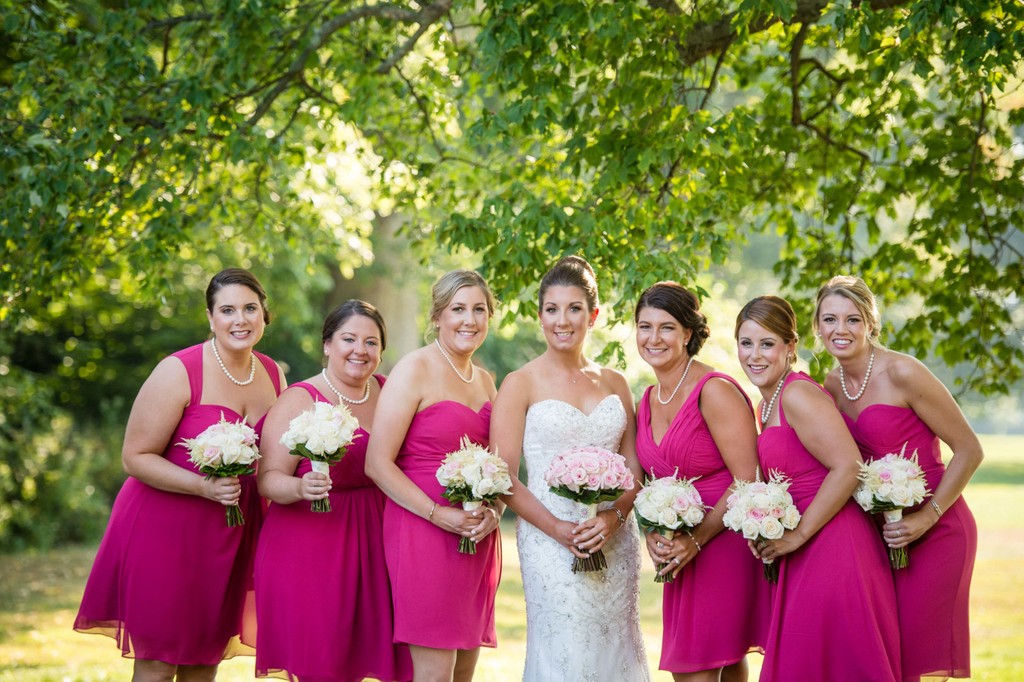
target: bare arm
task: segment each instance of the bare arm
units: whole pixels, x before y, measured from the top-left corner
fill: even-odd
[[[283,434],[287,431],[290,421],[303,412],[312,408],[314,403],[312,396],[302,388],[294,388],[285,391],[268,413],[264,423],[260,446],[261,458],[258,474],[258,488],[261,495],[279,504],[290,504],[300,500],[313,500],[326,498],[331,488],[329,476],[311,471],[298,478],[294,474],[300,458],[291,454],[280,441]]]
[[[849,501],[857,484],[857,476],[861,459],[860,453],[839,412],[830,398],[816,387],[807,382],[799,381],[790,384],[784,391],[781,398],[786,417],[803,446],[829,471],[810,504],[804,512],[796,529],[786,531],[781,539],[770,541],[760,553],[761,558],[770,560],[793,552],[813,537]]]
[[[758,464],[757,453],[757,435],[752,412],[739,389],[725,379],[714,378],[708,381],[701,392],[699,408],[727,468],[734,479],[754,480]],[[648,546],[656,563],[669,563],[678,557],[679,563],[665,568],[662,573],[676,573],[697,556],[698,546],[703,547],[725,528],[722,519],[726,510],[728,497],[731,492],[731,485],[716,502],[712,509],[708,510],[703,521],[692,531],[693,541],[688,537],[674,537],[672,542],[657,534],[649,535]]]
[[[619,453],[625,458],[627,466],[633,474],[634,484],[630,490],[626,490],[613,504],[612,508],[600,511],[594,519],[586,520],[577,525],[573,532],[577,539],[575,543],[579,548],[593,552],[601,548],[608,538],[624,525],[626,516],[632,511],[636,497],[642,484],[644,473],[636,454],[636,423],[633,399],[627,382],[622,374],[614,370],[605,368],[602,373],[606,384],[613,394],[618,396],[626,413],[626,427],[619,445]]]
[[[396,461],[410,425],[420,406],[422,397],[420,389],[425,383],[425,369],[419,366],[420,358],[406,356],[394,368],[381,390],[377,405],[367,451],[365,472],[390,499],[410,512],[428,520],[444,530],[473,538],[478,525],[484,524],[489,533],[497,523],[497,519],[489,520],[454,507],[438,505],[397,466]],[[485,516],[494,517],[490,512],[482,512]]]
[[[983,453],[980,442],[949,391],[922,363],[909,356],[898,355],[890,374],[893,384],[909,406],[938,437],[949,446],[953,454],[940,483],[931,497],[943,512],[958,499],[983,460]],[[902,534],[895,541],[887,537],[893,547],[905,546],[922,536],[938,521],[939,516],[931,505],[926,503],[920,510],[904,516],[902,520],[885,526],[885,531],[898,531]]]
[[[589,556],[577,550],[573,543],[574,537],[572,533],[575,524],[555,517],[517,477],[522,455],[522,447],[526,416],[531,397],[529,377],[520,370],[506,376],[493,405],[490,428],[490,440],[492,447],[507,464],[512,480],[512,494],[503,498],[504,502],[523,519],[557,541],[578,556],[583,557]],[[531,476],[541,476],[543,472],[531,472]]]
[[[209,479],[170,462],[163,456],[190,400],[190,391],[187,373],[181,361],[175,357],[168,357],[161,361],[143,384],[135,400],[127,423],[122,453],[122,463],[126,473],[152,487],[169,492],[200,496],[229,506],[237,503],[241,493],[241,486],[236,477],[214,478]]]

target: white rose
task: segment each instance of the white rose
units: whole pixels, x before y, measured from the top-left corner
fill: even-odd
[[[741,523],[740,527],[743,537],[749,540],[756,540],[760,531],[760,524],[757,520],[750,518],[745,518]]]
[[[656,522],[659,525],[668,528],[677,528],[679,523],[679,519],[676,513],[670,509],[662,509],[659,513]]]
[[[684,513],[683,520],[685,524],[692,527],[697,525],[703,521],[705,514],[701,508],[694,506],[692,506]]]
[[[781,521],[784,528],[791,530],[796,528],[800,518],[800,514],[798,510],[795,506],[791,505],[786,509]]]
[[[767,516],[760,521],[759,535],[772,540],[781,538],[785,530],[781,522],[773,516]]]
[[[873,506],[873,494],[870,489],[862,485],[856,489],[853,496],[856,502],[866,511],[870,512]]]

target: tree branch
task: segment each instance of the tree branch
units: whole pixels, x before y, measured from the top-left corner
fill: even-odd
[[[403,23],[419,24],[432,23],[449,10],[452,0],[438,0],[438,2],[426,6],[418,12],[391,4],[364,5],[347,11],[323,24],[300,54],[295,58],[288,70],[276,79],[273,87],[263,98],[246,121],[245,126],[252,127],[266,114],[277,99],[304,72],[306,65],[315,53],[339,30],[360,20],[372,17]]]
[[[684,66],[690,66],[708,56],[719,52],[739,37],[733,25],[740,12],[730,12],[715,20],[696,24],[677,45],[677,52]],[[790,23],[813,24],[818,22],[822,13],[828,4],[828,0],[797,0],[796,9]],[[774,14],[759,14],[750,20],[746,33],[757,34],[782,21],[780,17]],[[914,0],[856,0],[850,4],[853,9],[867,3],[875,12],[909,4]],[[660,7],[670,3],[663,2],[652,2],[651,6]]]

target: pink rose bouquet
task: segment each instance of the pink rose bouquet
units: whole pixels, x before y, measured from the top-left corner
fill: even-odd
[[[358,421],[346,406],[317,401],[311,409],[303,412],[290,421],[288,430],[283,434],[280,442],[289,448],[290,454],[310,459],[312,471],[328,475],[330,464],[340,461],[344,457],[348,446],[353,443],[359,425]],[[331,512],[329,497],[311,501],[311,511],[319,513]]]
[[[921,503],[929,493],[923,471],[918,463],[916,449],[910,458],[905,457],[906,442],[899,454],[891,453],[868,463],[861,462],[859,476],[860,483],[854,494],[854,498],[863,509],[870,513],[881,512],[888,523],[902,519],[903,509]],[[902,569],[909,565],[909,555],[906,547],[889,548],[890,565],[894,569]]]
[[[749,541],[772,540],[781,538],[786,530],[795,529],[800,519],[800,515],[788,490],[790,480],[779,472],[771,472],[768,481],[735,481],[733,491],[727,499],[727,510],[723,517],[725,527],[742,534]],[[778,566],[771,561],[765,561],[764,566],[764,576],[771,584],[778,581]]]
[[[479,509],[484,503],[511,492],[512,483],[507,464],[500,458],[481,446],[469,440],[468,436],[463,436],[460,449],[447,455],[436,473],[437,481],[446,488],[442,494],[445,499],[454,502],[461,502],[463,509],[470,511]],[[459,553],[476,554],[476,542],[468,537],[460,537]]]
[[[594,518],[597,512],[597,503],[604,501],[612,501],[634,487],[634,478],[621,455],[595,446],[573,448],[555,456],[544,475],[544,480],[555,494],[585,505],[587,514],[584,520]],[[586,558],[573,557],[572,573],[602,570],[608,566],[603,551],[598,550]]]
[[[233,477],[251,474],[255,472],[254,462],[260,457],[256,443],[257,439],[255,431],[241,419],[236,423],[226,421],[222,413],[219,421],[208,427],[196,437],[183,439],[180,444],[188,450],[190,460],[207,479],[214,477]],[[241,526],[245,522],[240,507],[236,504],[226,508],[226,522],[229,527]]]
[[[648,530],[655,530],[668,539],[672,539],[677,530],[688,534],[703,521],[707,507],[693,483],[696,479],[679,479],[674,476],[651,479],[639,492],[636,499],[634,510],[641,526]],[[659,572],[665,568],[667,564],[658,564],[655,583],[670,583],[674,578],[672,573],[663,575]]]

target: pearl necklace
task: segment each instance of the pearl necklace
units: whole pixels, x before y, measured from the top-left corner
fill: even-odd
[[[342,394],[331,382],[327,374],[326,367],[322,371],[322,375],[329,388],[338,396],[339,400],[346,402],[353,405],[360,405],[366,403],[370,396],[370,380],[366,381],[364,396],[360,399],[351,399]]]
[[[675,388],[667,400],[662,400],[661,391],[661,385],[658,381],[657,400],[662,405],[666,405],[671,402],[681,386],[688,374],[688,372],[696,356],[691,356]]]
[[[456,367],[451,358],[441,345],[438,339],[435,339],[435,343],[446,360],[461,381],[468,384],[473,382],[475,378],[475,365],[471,362],[470,364],[471,370],[469,379],[466,379]]]
[[[774,392],[770,400],[767,404],[762,401],[760,419],[762,428],[766,424],[770,417],[775,403],[781,392],[785,380],[789,373],[788,369],[780,379]]]
[[[858,392],[855,396],[851,396],[847,388],[845,380],[845,375],[841,362],[839,366],[839,371],[842,391],[847,400],[851,402],[856,402],[862,397],[866,389],[872,371],[875,354],[875,349],[873,345],[871,351],[865,375]]]
[[[239,386],[246,386],[250,384],[254,381],[256,370],[256,358],[250,351],[251,367],[249,377],[246,381],[241,381],[232,376],[226,367],[219,354],[216,344],[215,336],[211,340],[212,350],[220,367],[226,376],[235,384]]]

